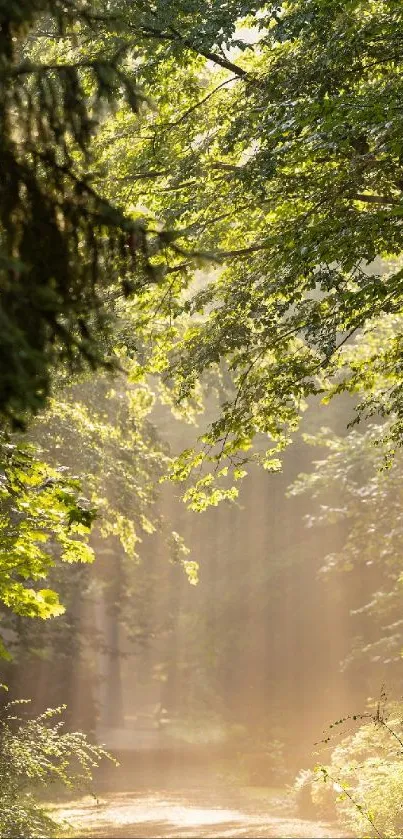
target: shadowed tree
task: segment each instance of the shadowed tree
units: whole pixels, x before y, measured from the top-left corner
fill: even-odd
[[[2,361],[0,373],[0,413],[17,426],[22,424],[24,412],[35,412],[46,404],[52,370],[62,363],[75,372],[86,363],[92,367],[110,363],[106,340],[114,300],[155,279],[149,259],[149,247],[157,252],[162,243],[161,235],[146,232],[145,227],[105,199],[92,187],[90,143],[103,115],[124,97],[131,109],[137,113],[143,98],[125,59],[128,50],[102,38],[108,18],[92,0],[12,0],[0,0],[0,289],[0,352]],[[50,42],[59,44],[59,53],[46,48]],[[85,44],[85,55],[78,49]]]

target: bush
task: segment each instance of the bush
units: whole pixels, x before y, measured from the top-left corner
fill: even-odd
[[[385,709],[378,706],[376,713],[361,715],[354,718],[362,722],[358,730],[344,738],[332,752],[330,762],[327,766],[317,768],[318,772],[326,783],[316,787],[318,799],[327,790],[336,788],[335,798],[338,802],[339,815],[345,826],[359,836],[376,836],[388,839],[403,837],[403,813],[402,800],[403,778],[403,739],[402,718],[403,708],[401,704],[394,704],[387,715]]]
[[[88,785],[92,778],[92,773],[102,758],[113,759],[104,749],[89,742],[82,732],[62,732],[63,721],[60,717],[66,706],[48,710],[34,719],[22,715],[21,708],[30,700],[18,700],[9,703],[3,708],[0,717],[0,837],[18,837],[22,839],[32,839],[36,837],[51,837],[60,827],[50,816],[40,798],[40,794],[54,782],[59,780],[66,788],[74,789]]]

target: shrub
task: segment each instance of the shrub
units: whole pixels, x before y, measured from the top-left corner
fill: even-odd
[[[383,839],[396,839],[403,836],[403,811],[402,800],[403,778],[403,740],[402,717],[403,709],[401,704],[390,705],[388,715],[385,708],[377,708],[376,713],[361,715],[353,718],[361,722],[357,731],[348,734],[332,751],[328,766],[318,767],[317,771],[327,783],[316,787],[318,799],[326,790],[337,788],[334,796],[338,802],[338,809],[340,817],[345,826],[359,836],[377,836]]]
[[[36,837],[51,837],[60,827],[50,816],[40,798],[40,794],[55,781],[59,781],[66,787],[72,789],[88,785],[92,778],[92,773],[102,758],[114,759],[101,747],[90,743],[82,732],[62,732],[64,722],[60,717],[66,706],[50,709],[33,719],[23,714],[22,709],[30,700],[18,700],[9,703],[3,708],[0,717],[0,837],[18,837],[22,839],[32,839]]]

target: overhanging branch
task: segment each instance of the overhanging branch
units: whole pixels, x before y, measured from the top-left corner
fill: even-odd
[[[367,203],[386,205],[401,206],[403,210],[403,205],[402,201],[396,198],[385,196],[370,195],[358,193],[353,195],[353,199]]]

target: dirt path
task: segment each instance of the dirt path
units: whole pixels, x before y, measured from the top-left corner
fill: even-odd
[[[283,805],[263,801],[251,801],[240,793],[230,792],[225,796],[217,791],[208,792],[204,789],[175,792],[171,790],[143,791],[137,793],[116,793],[105,796],[98,804],[90,797],[58,808],[60,818],[66,819],[74,829],[74,836],[93,837],[99,839],[224,839],[231,837],[246,839],[340,839],[340,828],[329,824],[298,819],[286,814]]]

